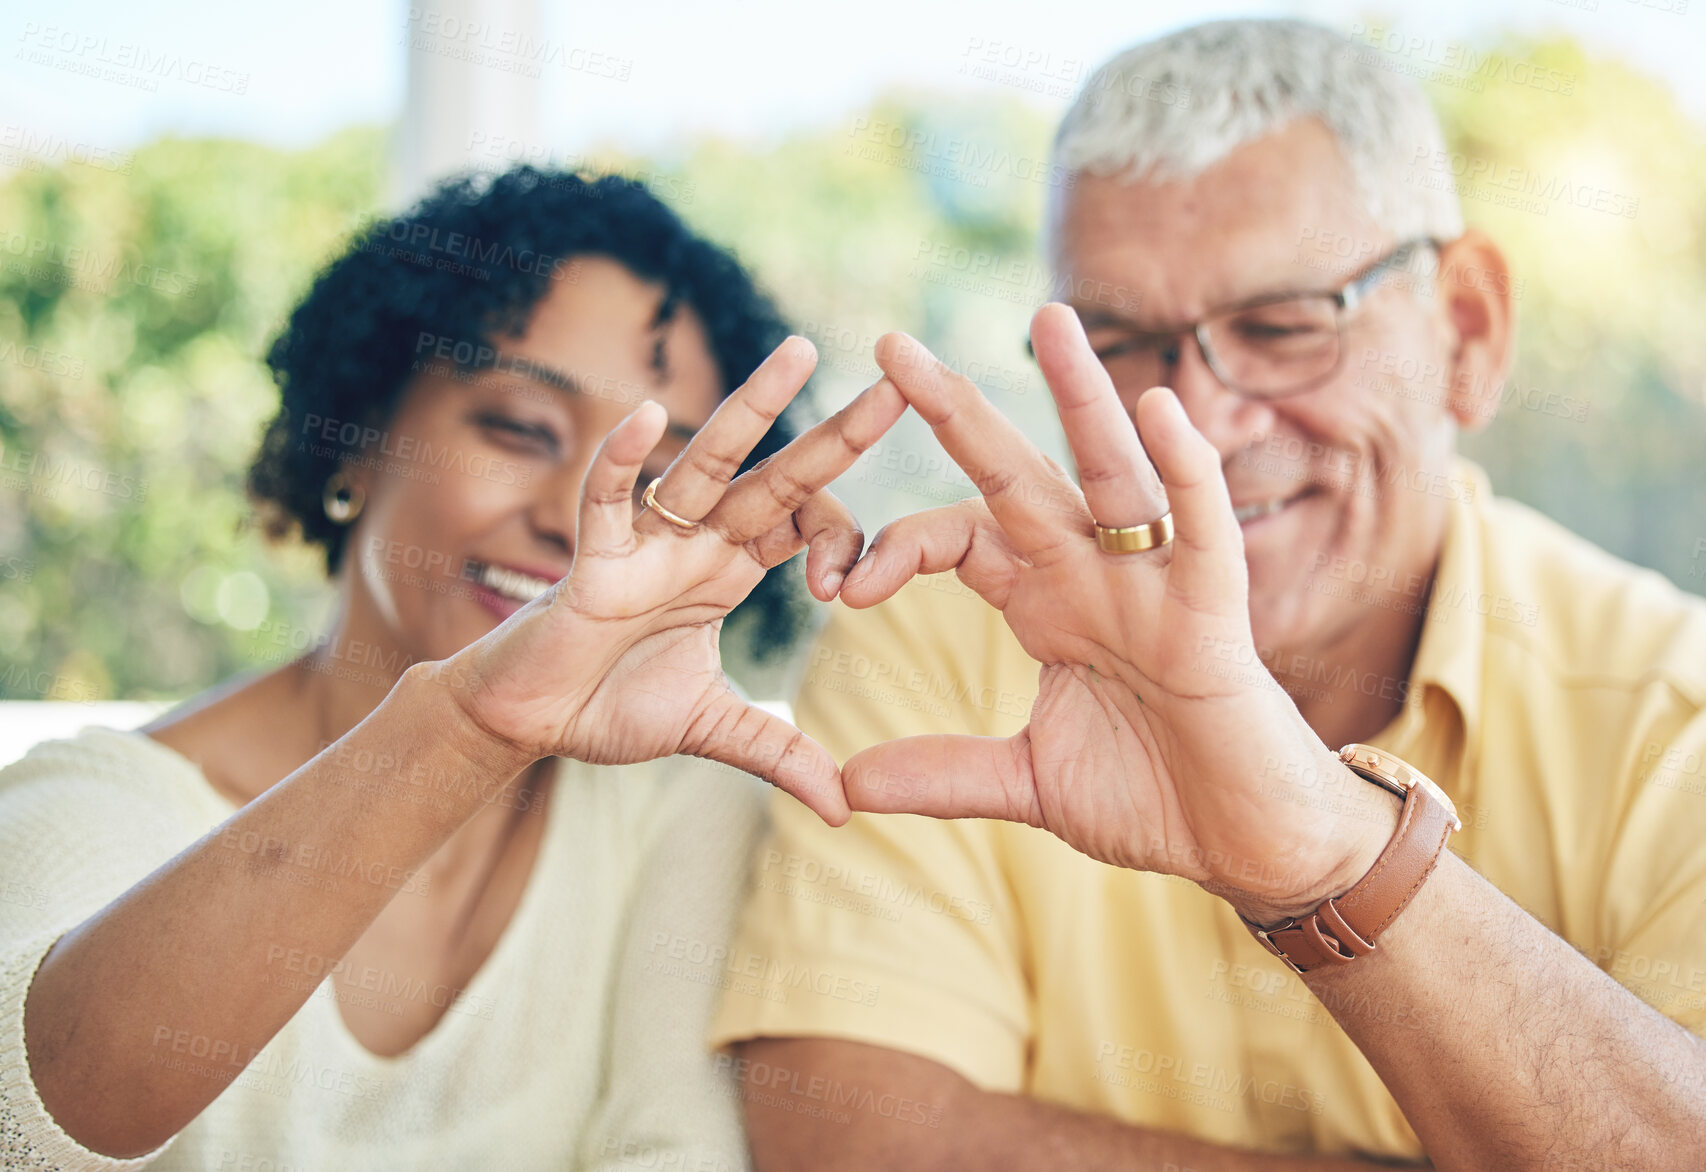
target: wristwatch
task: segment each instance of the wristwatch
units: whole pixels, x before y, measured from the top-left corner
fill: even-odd
[[[1311,912],[1266,928],[1239,915],[1244,924],[1265,947],[1301,975],[1326,964],[1347,964],[1375,950],[1376,937],[1399,915],[1436,866],[1451,832],[1462,829],[1454,804],[1436,783],[1398,758],[1365,744],[1349,744],[1338,750],[1339,759],[1354,773],[1404,799],[1397,830],[1368,873],[1345,893],[1329,899]]]

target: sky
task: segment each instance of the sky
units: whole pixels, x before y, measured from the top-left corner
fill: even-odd
[[[1352,33],[1379,28],[1438,53],[1453,43],[1480,44],[1500,29],[1539,35],[1561,29],[1666,81],[1693,116],[1706,126],[1706,73],[1697,66],[1706,44],[1706,0],[1432,0],[1390,8],[1401,15],[1375,19],[1371,5],[1333,0],[1182,5],[1177,3],[980,0],[974,5],[916,0],[808,4],[801,0],[706,0],[664,3],[544,4],[527,50],[504,41],[527,23],[501,13],[528,0],[480,0],[499,15],[474,37],[448,35],[459,0],[428,0],[414,6],[346,0],[293,0],[289,5],[211,4],[201,0],[21,0],[0,17],[0,148],[14,144],[21,128],[123,152],[162,134],[234,136],[284,146],[306,146],[345,126],[392,122],[405,105],[410,12],[418,28],[435,23],[437,50],[489,49],[507,72],[515,61],[538,60],[536,135],[555,154],[570,155],[610,142],[640,154],[663,150],[699,133],[758,141],[845,118],[886,87],[1018,95],[1049,111],[1063,110],[1072,81],[1121,46],[1192,20],[1229,15],[1301,15]]]

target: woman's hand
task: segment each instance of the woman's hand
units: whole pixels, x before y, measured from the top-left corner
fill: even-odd
[[[1191,424],[1171,391],[1152,388],[1137,404],[1136,431],[1070,309],[1051,304],[1033,322],[1033,346],[1056,401],[1083,488],[1043,455],[966,380],[950,372],[905,334],[885,336],[876,359],[980,490],[983,498],[903,518],[881,532],[840,591],[847,604],[864,608],[888,597],[914,575],[956,569],[961,580],[1000,611],[1028,654],[1042,665],[1029,726],[1009,739],[946,736],[912,738],[867,749],[848,761],[842,773],[854,808],[949,817],[996,817],[1042,826],[1086,854],[1118,866],[1181,875],[1226,896],[1252,919],[1277,920],[1341,892],[1363,876],[1396,827],[1397,802],[1354,778],[1345,788],[1354,809],[1322,812],[1307,801],[1341,765],[1265,670],[1216,673],[1218,664],[1257,664],[1249,617],[1243,544],[1215,449]],[[1103,553],[1095,539],[1092,517],[1109,527],[1136,526],[1160,518],[1171,506],[1176,525],[1175,543],[1141,553]]]
[[[662,436],[667,414],[655,403],[645,403],[607,436],[582,485],[574,562],[570,574],[491,633],[445,662],[446,675],[473,721],[504,746],[537,757],[560,755],[595,763],[633,763],[679,753],[715,759],[768,779],[793,794],[833,825],[849,816],[838,768],[827,752],[784,721],[741,700],[722,670],[718,638],[724,618],[758,583],[765,572],[809,545],[807,572],[814,593],[828,601],[863,548],[863,533],[846,509],[823,489],[886,431],[905,410],[905,399],[886,377],[758,467],[729,482],[746,456],[811,375],[816,353],[804,339],[789,338],[718,409],[666,472],[656,491],[656,501],[697,526],[684,531],[648,508],[635,515],[633,496],[642,461]]]

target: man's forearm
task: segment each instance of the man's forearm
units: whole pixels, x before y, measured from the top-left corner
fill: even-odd
[[[763,1038],[740,1047],[748,1135],[758,1172],[860,1172],[872,1168],[931,1172],[970,1169],[1030,1172],[1067,1168],[1091,1172],[1339,1172],[1392,1167],[1345,1159],[1264,1155],[1123,1122],[1018,1095],[984,1091],[944,1065],[906,1052],[833,1038]],[[848,1120],[824,1119],[821,1100],[794,1089],[825,1085],[873,1089],[896,1109],[847,1110]]]
[[[1520,1169],[1695,1168],[1706,1145],[1706,1044],[1640,1001],[1448,851],[1407,908],[1381,936],[1375,952],[1347,966],[1326,965],[1304,978],[1364,1054],[1397,1100],[1438,1169]],[[1404,1007],[1402,1013],[1360,1011],[1375,1004]]]
[[[1114,1172],[1349,1172],[1393,1167],[1359,1160],[1321,1156],[1279,1156],[1238,1149],[1163,1130],[1132,1125],[1103,1116],[1087,1114],[1020,1096],[990,1095],[982,1106],[971,1132],[983,1137],[983,1158],[965,1165],[1019,1171],[1066,1168]]]

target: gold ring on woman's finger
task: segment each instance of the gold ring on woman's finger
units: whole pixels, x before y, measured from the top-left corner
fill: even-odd
[[[657,501],[656,490],[662,479],[661,475],[652,481],[645,490],[642,497],[642,507],[654,512],[665,521],[676,527],[685,531],[690,531],[698,528],[699,522],[688,520],[674,513]]]

